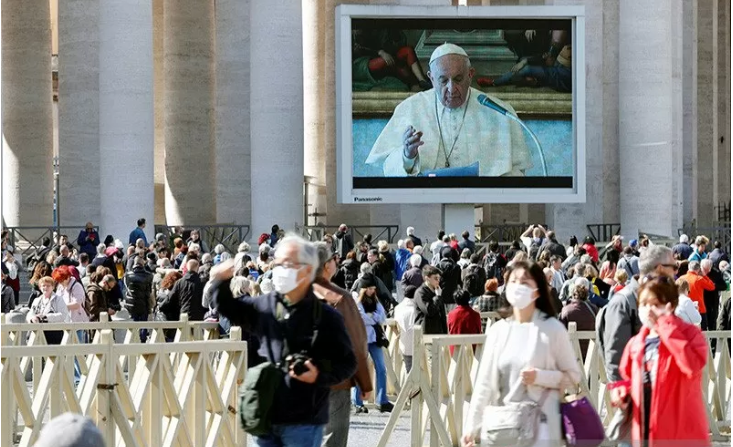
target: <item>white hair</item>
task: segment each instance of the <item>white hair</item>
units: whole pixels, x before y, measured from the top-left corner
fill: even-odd
[[[360,267],[360,272],[361,274],[365,274],[372,273],[372,269],[371,265],[365,262],[366,263],[362,263]]]
[[[271,279],[266,278],[265,277],[260,284],[260,289],[264,295],[265,294],[270,293],[274,288],[273,284]]]
[[[420,255],[422,255],[424,251],[424,247],[419,245],[418,245],[413,248],[413,253]]]
[[[225,253],[222,253],[220,258],[221,262],[231,259],[231,254],[227,252],[223,252]]]
[[[728,261],[722,260],[724,261],[720,261],[719,265],[719,269],[722,271],[727,270],[727,269],[730,265]]]
[[[214,249],[215,254],[217,254],[219,255],[225,252],[226,249],[224,245],[222,244],[217,244]]]
[[[656,268],[659,265],[672,258],[672,250],[666,246],[660,245],[650,245],[642,254],[639,261],[639,269],[642,276],[652,273]],[[690,263],[691,268],[692,263]]]
[[[695,271],[696,272],[700,270],[701,266],[700,262],[695,260],[696,261],[690,261],[688,265],[688,269],[691,271]]]
[[[410,227],[412,226],[408,227],[407,226],[406,233],[409,237],[410,236],[414,235],[415,230],[414,227]]]
[[[244,295],[249,292],[250,288],[250,281],[246,277],[242,276],[234,276],[231,280],[230,285],[230,289],[234,297],[239,297]]]
[[[212,257],[210,253],[206,253],[202,255],[201,259],[201,263],[205,263],[210,262],[212,261]]]
[[[689,239],[688,235],[684,234],[682,234],[679,239],[680,244],[681,243],[685,243],[685,244],[689,242]]]
[[[589,280],[584,277],[578,277],[573,281],[573,285],[576,286],[583,286],[587,289],[590,289],[590,284]]]
[[[703,259],[700,264],[702,269],[708,270],[712,269],[712,266],[713,264],[711,259]]]
[[[103,255],[106,249],[106,245],[104,243],[100,243],[96,248],[96,250],[99,255]]]
[[[409,258],[409,262],[412,267],[419,267],[422,262],[422,256],[419,254],[414,254]]]
[[[397,245],[399,249],[401,249],[405,248],[405,241],[403,239],[399,239]]]
[[[195,252],[199,253],[201,252],[201,248],[199,244],[193,243],[189,245],[189,251],[191,252]]]
[[[310,281],[314,279],[319,266],[319,262],[318,251],[315,245],[311,243],[299,236],[290,234],[288,235],[278,242],[275,257],[280,257],[279,254],[285,251],[285,247],[296,247],[298,252],[298,261],[305,266],[311,266]]]
[[[249,252],[251,248],[249,244],[246,242],[242,242],[238,247],[238,252],[241,253],[245,253]]]
[[[271,248],[267,243],[264,243],[260,245],[258,250],[259,254],[268,253],[270,252]]]
[[[387,251],[389,250],[389,246],[388,242],[384,240],[380,240],[377,244],[378,249],[380,252]]]

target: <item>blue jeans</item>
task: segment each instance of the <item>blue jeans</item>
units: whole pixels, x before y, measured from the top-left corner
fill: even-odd
[[[74,361],[75,364],[74,369],[74,383],[77,384],[79,383],[81,376],[81,372],[78,359],[75,356]],[[76,332],[79,343],[88,343],[87,336],[86,338],[87,332],[82,330],[77,330]]]
[[[149,321],[148,320],[148,315],[146,314],[142,314],[134,315],[136,314],[131,314],[133,321],[140,322],[140,321],[145,322]],[[147,339],[148,334],[148,330],[146,329],[140,329],[140,331],[139,331],[141,343],[145,343]]]
[[[368,343],[368,350],[375,367],[376,379],[377,404],[381,405],[389,403],[387,396],[386,385],[386,368],[383,355],[382,348],[375,343]],[[361,389],[357,386],[352,388],[352,403],[356,406],[363,406],[363,402],[361,398]]]
[[[254,437],[255,443],[258,447],[320,447],[322,442],[323,436],[324,425],[287,425],[273,424],[270,434],[262,437]]]

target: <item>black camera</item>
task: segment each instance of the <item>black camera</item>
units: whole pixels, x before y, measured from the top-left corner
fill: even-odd
[[[303,353],[295,353],[297,354],[288,355],[285,360],[286,364],[288,370],[293,370],[294,374],[299,376],[308,371],[308,367],[304,364],[311,358],[309,356]]]

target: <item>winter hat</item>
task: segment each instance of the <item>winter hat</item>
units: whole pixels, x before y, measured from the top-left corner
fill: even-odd
[[[67,412],[52,419],[46,424],[41,431],[38,439],[34,445],[37,447],[105,447],[105,442],[101,432],[90,418],[77,414]]]

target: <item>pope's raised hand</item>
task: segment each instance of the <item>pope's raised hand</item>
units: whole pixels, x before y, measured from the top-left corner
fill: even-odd
[[[417,131],[413,126],[409,126],[406,130],[403,135],[403,154],[406,158],[410,159],[414,159],[418,154],[418,148],[424,144],[424,143],[421,139],[423,135],[422,131]]]

